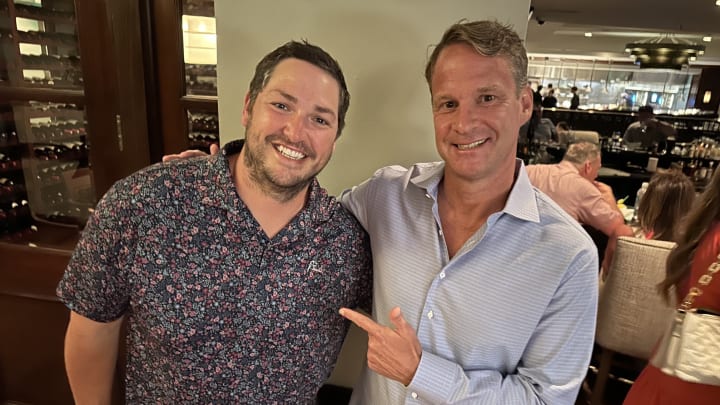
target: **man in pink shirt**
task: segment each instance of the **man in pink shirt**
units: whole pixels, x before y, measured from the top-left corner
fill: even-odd
[[[581,142],[570,145],[562,161],[558,164],[538,165],[531,165],[527,167],[527,172],[531,182],[534,186],[552,198],[558,205],[579,222],[590,226],[608,236],[608,242],[603,263],[603,268],[610,264],[616,241],[618,236],[634,236],[631,228],[624,223],[624,217],[617,207],[615,197],[611,188],[606,184],[596,181],[601,164],[601,153],[598,145],[587,142]]]

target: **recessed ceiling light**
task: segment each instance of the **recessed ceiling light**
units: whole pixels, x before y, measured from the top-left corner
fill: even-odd
[[[716,6],[720,6],[720,0],[716,0]]]
[[[585,32],[584,35],[586,37],[591,37],[593,36],[592,32]]]
[[[696,61],[697,58],[694,56],[692,56],[688,59],[691,61]]]
[[[705,42],[710,42],[712,41],[712,37],[710,36],[704,36],[702,40]]]

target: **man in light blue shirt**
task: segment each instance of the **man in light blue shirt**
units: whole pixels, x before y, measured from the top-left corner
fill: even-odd
[[[347,308],[340,312],[369,333],[368,364],[353,394],[353,404],[573,404],[586,372],[594,340],[598,260],[595,246],[579,225],[548,197],[531,186],[523,165],[515,156],[519,127],[531,117],[533,95],[527,84],[527,56],[521,41],[513,29],[491,21],[455,23],[446,33],[434,51],[425,71],[431,93],[437,148],[443,162],[415,164],[411,168],[389,167],[378,170],[372,178],[341,195],[341,202],[352,211],[371,236],[374,267],[373,320]]]

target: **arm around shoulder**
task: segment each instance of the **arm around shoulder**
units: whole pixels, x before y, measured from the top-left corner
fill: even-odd
[[[67,375],[72,391],[75,403],[79,405],[90,404],[110,404],[113,380],[118,354],[118,347],[123,317],[106,323],[93,321],[71,310],[70,320],[66,334],[64,351]]]

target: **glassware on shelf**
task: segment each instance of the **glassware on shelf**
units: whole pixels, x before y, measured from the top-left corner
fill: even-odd
[[[14,61],[12,69],[7,67],[7,80],[11,85],[29,87],[69,89],[83,89],[74,7],[74,1],[54,1],[52,2],[22,3],[16,2],[12,4],[16,18],[9,27],[3,27],[0,23],[0,41],[5,59]],[[8,30],[8,35],[13,38],[9,46],[2,41],[3,30]],[[3,77],[3,67],[0,65],[0,81]]]
[[[210,145],[219,143],[219,133],[218,116],[216,113],[208,112],[194,112],[188,111],[188,134],[190,149],[197,149],[209,152]]]
[[[216,48],[216,30],[214,14],[214,0],[182,0],[182,24],[185,70],[185,78],[186,94],[202,96],[217,96],[217,79],[216,67],[217,63]]]
[[[53,246],[72,246],[80,228],[84,226],[97,201],[89,161],[90,146],[83,106],[67,103],[34,102],[18,103],[0,105],[0,241],[16,243]]]

